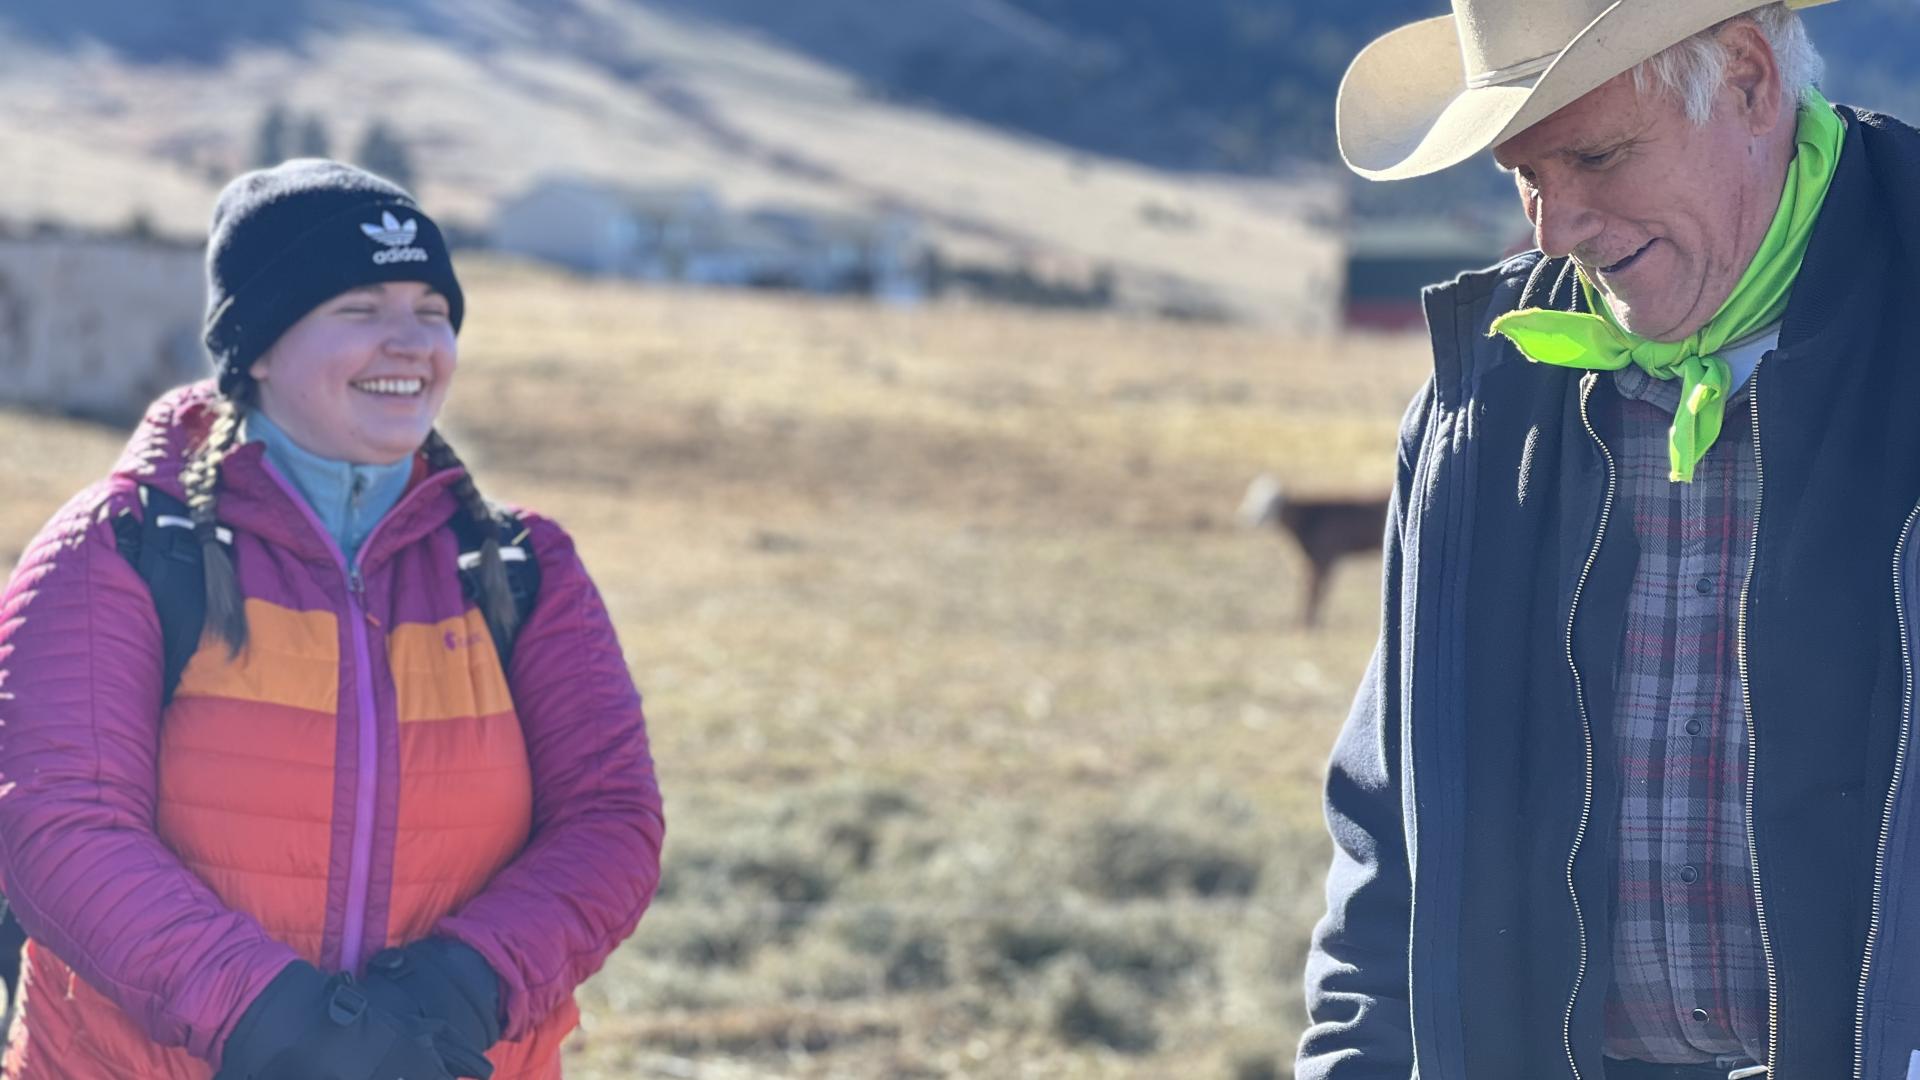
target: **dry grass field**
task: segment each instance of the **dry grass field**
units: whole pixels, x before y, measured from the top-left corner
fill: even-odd
[[[1232,515],[1246,481],[1268,469],[1304,491],[1384,489],[1399,410],[1423,376],[1418,341],[1301,342],[1250,330],[944,308],[905,312],[796,299],[643,291],[486,263],[467,268],[471,313],[449,425],[490,495],[547,509],[574,530],[616,617],[648,710],[670,821],[665,889],[638,933],[580,993],[588,1019],[569,1056],[569,1077],[1189,1077],[1246,1080],[1289,1075],[1305,936],[1322,902],[1317,778],[1377,625],[1377,562],[1342,567],[1319,633],[1298,629],[1299,557],[1272,535],[1241,532]],[[123,433],[29,414],[0,414],[0,567],[68,493],[108,465]]]

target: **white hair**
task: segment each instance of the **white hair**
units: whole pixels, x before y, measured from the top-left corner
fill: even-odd
[[[1705,124],[1711,116],[1714,97],[1723,82],[1730,51],[1718,34],[1735,21],[1746,20],[1755,24],[1771,47],[1780,73],[1785,100],[1796,106],[1824,75],[1825,64],[1806,31],[1800,16],[1784,2],[1775,2],[1724,20],[1670,47],[1636,66],[1632,72],[1636,90],[1644,95],[1653,89],[1679,100],[1692,123]]]

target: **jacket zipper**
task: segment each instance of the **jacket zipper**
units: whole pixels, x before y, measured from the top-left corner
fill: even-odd
[[[365,910],[369,899],[373,821],[376,813],[377,747],[377,718],[362,580],[357,559],[348,573],[348,593],[355,648],[359,722],[354,831],[351,852],[347,910],[344,917],[340,963],[343,971],[356,971],[364,936]]]
[[[1582,422],[1606,463],[1607,487],[1594,540],[1575,587],[1568,614],[1565,639],[1566,660],[1573,678],[1584,743],[1583,799],[1579,822],[1566,865],[1566,881],[1575,916],[1579,943],[1579,956],[1576,975],[1563,1020],[1563,1042],[1573,1080],[1581,1078],[1572,1042],[1572,1018],[1589,964],[1589,937],[1574,877],[1575,865],[1591,821],[1595,780],[1595,745],[1583,682],[1574,653],[1574,627],[1580,601],[1604,541],[1616,495],[1617,472],[1613,455],[1593,425],[1589,412],[1589,400],[1598,375],[1588,374],[1580,389],[1580,411]]]
[[[1757,731],[1749,675],[1748,648],[1748,616],[1751,588],[1759,555],[1760,522],[1764,501],[1764,472],[1761,438],[1759,376],[1769,354],[1763,354],[1749,378],[1756,484],[1749,557],[1739,600],[1736,635],[1737,661],[1748,742],[1745,806],[1746,834],[1758,926],[1766,969],[1768,1005],[1766,1074],[1775,1074],[1778,1058],[1779,1006],[1777,974],[1763,897],[1755,820],[1758,754]]]
[[[378,768],[376,694],[371,671],[371,648],[366,628],[369,619],[364,602],[363,558],[386,523],[423,490],[419,486],[403,495],[361,543],[359,557],[351,563],[298,490],[264,457],[260,464],[304,516],[331,553],[347,587],[348,607],[356,656],[356,695],[358,707],[358,749],[355,780],[355,813],[349,872],[347,908],[343,917],[340,966],[349,973],[357,969],[365,933],[365,913],[370,900],[371,854],[376,806],[376,788]]]
[[[1880,922],[1888,850],[1897,797],[1902,783],[1907,749],[1911,734],[1915,674],[1911,656],[1911,636],[1901,569],[1907,546],[1920,515],[1920,503],[1909,513],[1894,552],[1893,565],[1893,585],[1903,667],[1903,693],[1899,736],[1891,781],[1883,813],[1876,854],[1869,920],[1858,989],[1855,1029],[1854,1080],[1864,1080],[1864,1043],[1868,988]]]

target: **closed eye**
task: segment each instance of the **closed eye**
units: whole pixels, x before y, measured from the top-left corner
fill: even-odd
[[[1575,158],[1577,164],[1583,168],[1590,169],[1603,168],[1615,162],[1622,154],[1623,147],[1613,147],[1605,150],[1578,154]]]

